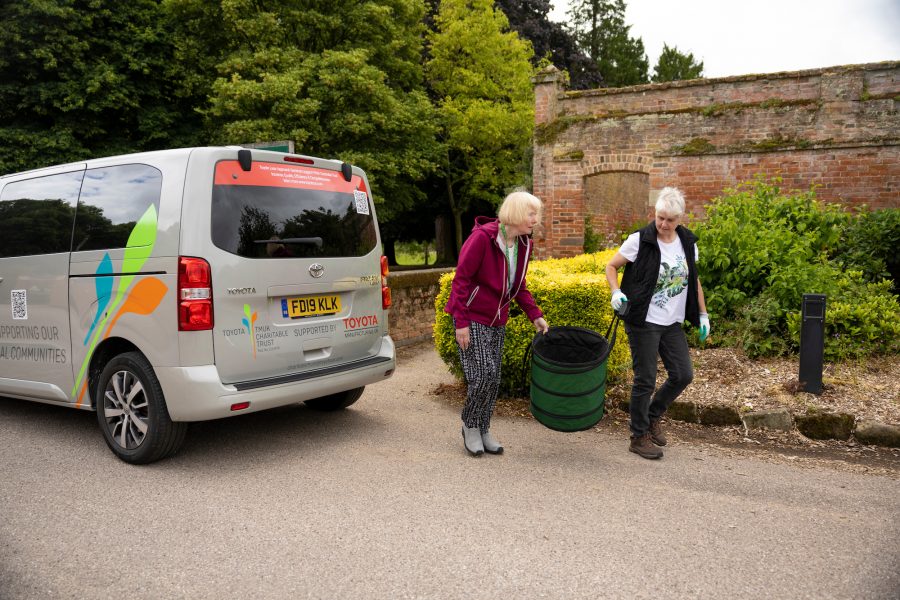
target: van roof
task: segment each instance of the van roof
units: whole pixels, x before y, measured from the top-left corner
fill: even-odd
[[[0,180],[13,176],[17,176],[30,173],[38,173],[49,170],[57,170],[86,164],[90,166],[96,163],[102,163],[109,160],[115,160],[128,159],[138,161],[142,159],[145,160],[163,155],[170,155],[182,153],[189,154],[197,150],[208,150],[212,151],[223,150],[232,150],[236,152],[245,148],[241,146],[230,145],[225,146],[193,147],[150,151],[118,155],[113,155],[98,157],[58,164],[50,165],[33,169],[0,175]],[[259,149],[250,149],[254,157],[266,155],[285,156],[285,153]],[[319,158],[310,156],[307,158],[316,158],[316,160],[333,164],[336,168],[340,168],[341,161],[337,160]],[[295,154],[293,156],[307,156]]]

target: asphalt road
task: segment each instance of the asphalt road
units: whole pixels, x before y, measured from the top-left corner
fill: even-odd
[[[0,398],[0,599],[31,598],[466,598],[892,598],[900,597],[900,482],[895,478],[811,465],[786,464],[720,451],[713,446],[675,440],[662,461],[647,461],[627,452],[624,437],[607,429],[565,435],[545,429],[532,419],[498,417],[492,430],[508,449],[504,456],[469,457],[463,450],[457,409],[431,393],[438,384],[451,381],[434,352],[403,351],[395,378],[368,388],[362,399],[347,411],[329,415],[296,407],[192,426],[184,450],[171,459],[141,468],[121,463],[105,448],[93,414]]]

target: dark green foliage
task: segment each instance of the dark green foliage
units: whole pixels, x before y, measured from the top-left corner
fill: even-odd
[[[584,221],[584,233],[583,252],[587,254],[596,252],[602,249],[603,245],[603,237],[595,232],[593,226],[591,216],[586,216]]]
[[[873,212],[861,212],[856,219],[852,220],[844,230],[835,257],[846,267],[860,270],[866,280],[872,282],[887,278],[893,282],[893,292],[900,295],[900,208],[878,210]]]
[[[662,52],[654,69],[653,82],[662,82],[693,79],[702,77],[703,69],[703,62],[696,62],[692,53],[684,54],[678,51],[676,47],[670,47],[664,43]]]
[[[242,1],[171,0],[167,3],[173,18],[178,61],[189,74],[184,83],[184,93],[201,93],[209,99],[200,109],[215,143],[238,144],[286,139],[295,140],[297,153],[344,160],[367,170],[379,207],[380,217],[388,221],[393,214],[409,210],[423,198],[416,184],[433,169],[437,157],[436,130],[432,107],[424,90],[421,60],[424,6],[420,0],[369,0],[362,2],[314,2],[286,0],[276,3]]]
[[[637,231],[648,224],[652,219],[652,217],[648,218],[637,218],[629,223],[623,222],[618,224],[612,238],[616,243],[619,247],[627,238],[631,234]]]
[[[641,84],[649,82],[648,70],[649,64],[641,38],[632,38],[629,34],[630,26],[625,24],[625,0],[576,0],[571,3],[569,14],[571,22],[570,27],[580,46],[599,66],[604,86],[609,87],[618,87]]]
[[[579,48],[575,37],[561,24],[550,21],[548,15],[551,8],[551,0],[496,0],[495,4],[506,14],[511,29],[517,32],[521,38],[531,41],[534,51],[533,65],[547,59],[559,69],[569,73],[569,89],[577,90],[601,87],[602,81],[598,64]]]
[[[187,104],[182,104],[171,82],[180,79],[173,70],[171,46],[158,0],[136,0],[124,3],[112,3],[95,0],[58,0],[53,2],[5,1],[0,32],[0,145],[6,150],[0,158],[0,174],[91,157],[181,145],[192,140],[197,122]]]
[[[814,192],[781,192],[778,181],[759,178],[730,190],[709,205],[707,220],[695,228],[700,238],[700,271],[708,309],[717,325],[717,338],[721,343],[741,345],[750,356],[782,354],[797,350],[799,340],[799,314],[803,294],[818,293],[827,295],[825,358],[834,359],[897,351],[900,344],[900,305],[889,292],[890,282],[871,283],[857,270],[844,269],[844,264],[829,257],[842,255],[842,240],[848,231],[858,231],[856,217],[842,210],[839,206],[818,201]],[[876,230],[870,225],[863,225],[862,230]]]

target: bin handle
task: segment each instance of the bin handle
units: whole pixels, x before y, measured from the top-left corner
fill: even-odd
[[[529,343],[523,358],[522,369],[522,376],[519,388],[519,396],[524,398],[527,387],[527,381],[528,371],[527,367],[530,359],[535,338],[533,338],[531,343]]]
[[[612,351],[615,344],[619,321],[621,321],[619,313],[614,311],[614,316],[610,323],[605,336],[608,342],[605,354],[602,355],[602,360],[607,360]]]

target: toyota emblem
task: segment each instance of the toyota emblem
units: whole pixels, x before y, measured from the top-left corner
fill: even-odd
[[[310,275],[314,278],[319,278],[323,276],[325,272],[325,268],[322,264],[314,263],[309,267],[309,271]]]

